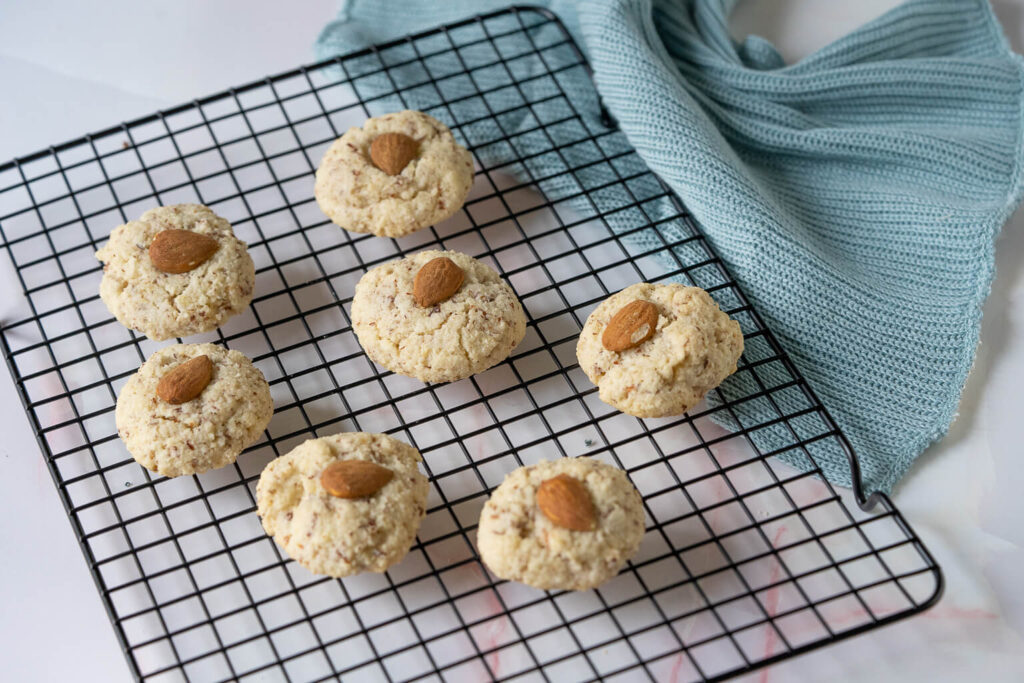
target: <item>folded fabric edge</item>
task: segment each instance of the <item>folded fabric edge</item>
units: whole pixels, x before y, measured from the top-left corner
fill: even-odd
[[[950,379],[950,391],[944,400],[937,402],[930,429],[920,430],[919,437],[907,444],[893,444],[881,467],[875,463],[873,476],[868,474],[861,459],[865,488],[890,492],[925,448],[945,435],[957,413],[961,395],[974,360],[979,337],[983,303],[990,293],[994,274],[994,240],[999,231],[1019,204],[1023,190],[1021,174],[1022,135],[1024,131],[1024,60],[1012,50],[986,0],[976,0],[976,9],[985,13],[986,24],[1004,56],[1016,66],[1018,82],[1016,125],[1017,141],[1013,164],[1013,172],[1008,183],[1003,208],[988,221],[979,225],[989,245],[982,255],[977,287],[972,299],[974,309],[965,313],[962,341],[964,347],[962,357]],[[606,2],[590,5],[588,9],[599,9],[581,15],[584,33],[591,37],[623,22],[640,22],[644,41],[636,47],[647,52],[649,62],[663,69],[671,61],[657,37],[657,30],[650,15],[651,0],[641,0],[624,4]],[[612,91],[614,84],[601,79],[603,68],[595,63],[596,83],[608,107],[628,128],[629,114],[620,108],[629,104],[628,100],[618,103]],[[664,167],[656,154],[643,154],[644,150],[637,148],[656,172],[678,191],[671,179],[671,168]],[[849,470],[839,476],[834,472],[828,472],[837,484],[849,485]],[[596,62],[600,60],[601,50],[591,50]],[[884,449],[877,449],[878,456],[884,455]],[[841,411],[829,409],[835,416]]]
[[[963,393],[977,359],[984,305],[991,292],[995,276],[995,247],[999,232],[1019,206],[1024,195],[1024,110],[1024,58],[1014,51],[1000,25],[989,0],[978,0],[978,7],[984,14],[989,31],[1000,47],[1004,55],[1016,65],[1019,88],[1018,92],[1017,133],[1015,147],[1014,168],[1003,207],[986,228],[988,236],[988,248],[985,254],[985,268],[974,297],[975,305],[969,316],[964,342],[968,345],[969,352],[958,370],[953,384],[956,388],[955,400],[941,412],[934,430],[925,434],[911,446],[908,453],[898,456],[900,460],[899,467],[892,468],[890,476],[878,486],[883,491],[891,493],[924,450],[944,437],[958,416]]]

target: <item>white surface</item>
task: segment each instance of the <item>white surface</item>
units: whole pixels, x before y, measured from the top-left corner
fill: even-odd
[[[1023,218],[1019,211],[1004,231],[997,248],[997,279],[986,307],[981,348],[962,401],[960,416],[946,439],[929,450],[896,493],[896,503],[935,553],[947,576],[948,588],[944,600],[928,614],[753,674],[748,680],[961,680],[970,676],[991,682],[1024,678],[1024,601],[1016,578],[1024,561],[1024,532],[1021,528],[1024,464],[1019,457],[1019,386],[1024,377]],[[312,60],[311,42],[335,9],[335,0],[282,3],[263,0],[79,3],[65,1],[0,3],[0,91],[6,95],[0,110],[0,159],[4,159]],[[0,662],[5,680],[128,681],[125,663],[7,373],[0,373],[0,405],[8,417],[0,452],[0,546],[5,558],[0,565]],[[734,22],[736,35],[757,32],[776,42],[789,60],[800,57],[897,3],[892,0],[846,3],[805,0],[742,2]],[[1024,40],[1024,0],[995,0],[996,8],[1018,50]],[[0,302],[0,319],[12,314],[11,300]]]

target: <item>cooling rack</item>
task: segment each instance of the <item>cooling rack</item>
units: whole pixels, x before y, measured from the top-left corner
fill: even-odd
[[[650,172],[601,109],[595,92],[577,87],[589,75],[585,59],[554,14],[525,6],[489,14],[258,81],[0,165],[0,237],[25,298],[26,315],[3,325],[2,350],[134,677],[155,680],[487,680],[700,680],[733,676],[925,610],[942,592],[942,575],[922,543],[885,494],[864,495],[851,447],[746,299],[676,197]],[[157,345],[115,323],[96,294],[101,271],[92,254],[113,228],[156,204],[202,202],[231,221],[257,263],[257,293],[250,309],[197,341],[216,341],[249,354],[271,384],[277,411],[264,437],[229,468],[178,479],[156,478],[133,462],[116,435],[113,413],[117,392]],[[408,558],[385,574],[335,579],[314,576],[287,559],[259,527],[252,493],[263,465],[309,437],[356,429],[391,433],[419,447],[432,483],[428,514]],[[494,579],[473,552],[476,519],[489,491],[518,465],[564,456],[596,457],[624,468],[643,495],[648,529],[639,553],[618,577],[595,591],[545,592]],[[383,371],[364,357],[347,317],[355,283],[368,267],[432,246],[463,251],[494,265],[520,295],[529,319],[528,336],[507,362],[465,381],[431,386]],[[639,421],[603,405],[575,362],[574,345],[585,316],[608,294],[639,280],[676,280],[703,286],[742,327],[747,347],[736,374],[687,416]],[[324,150],[345,128],[400,106],[422,109],[447,123],[478,161],[475,185],[463,211],[446,222],[399,241],[356,235],[329,224],[312,199],[312,174]],[[822,475],[819,462],[838,458],[852,467],[857,505],[849,505]]]

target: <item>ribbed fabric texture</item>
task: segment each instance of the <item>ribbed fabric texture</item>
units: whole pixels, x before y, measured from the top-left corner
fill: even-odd
[[[1009,48],[985,0],[912,0],[795,64],[787,66],[771,44],[754,35],[737,44],[727,31],[728,1],[558,0],[547,4],[560,15],[588,52],[600,96],[645,162],[678,193],[858,452],[868,487],[890,490],[924,448],[947,432],[974,357],[982,306],[994,273],[994,239],[1021,196],[1022,62]],[[500,1],[454,0],[442,3],[401,0],[356,0],[345,3],[337,21],[327,25],[316,46],[322,58],[503,6]],[[849,469],[841,454],[825,453],[821,463],[831,481],[849,485]],[[579,82],[580,101],[587,101],[590,84]]]

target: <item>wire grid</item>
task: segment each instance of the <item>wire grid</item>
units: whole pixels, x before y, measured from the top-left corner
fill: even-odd
[[[939,597],[942,576],[924,546],[885,496],[874,516],[851,509],[822,477],[816,458],[849,446],[676,199],[644,165],[619,132],[596,121],[595,97],[567,97],[562,79],[587,73],[586,62],[556,17],[544,11],[518,7],[270,78],[71,142],[0,167],[0,231],[30,311],[2,329],[5,356],[134,676],[155,680],[328,680],[591,680],[690,680],[728,677],[923,610]],[[158,345],[115,323],[96,294],[101,271],[92,254],[112,228],[153,205],[200,201],[231,221],[257,263],[257,294],[249,310],[196,341],[215,341],[248,354],[269,380],[277,409],[266,435],[232,466],[191,478],[156,478],[131,460],[115,433],[113,410],[119,388]],[[255,513],[254,486],[265,463],[311,436],[355,429],[391,433],[419,448],[432,484],[427,515],[408,558],[385,574],[333,579],[315,576],[290,561],[263,532]],[[512,468],[544,459],[586,455],[623,467],[644,497],[648,530],[639,553],[619,576],[597,590],[575,593],[545,592],[494,579],[473,552],[476,520],[489,493]],[[351,331],[348,310],[355,282],[367,269],[410,252],[432,247],[460,250],[492,263],[519,293],[530,322],[526,338],[508,361],[465,381],[432,386],[382,371],[365,357]],[[608,294],[639,280],[680,280],[703,286],[744,329],[746,349],[737,374],[681,419],[637,420],[605,406],[575,362],[575,341],[586,315]],[[437,103],[423,109],[449,124],[482,163],[464,210],[438,226],[397,241],[353,235],[325,221],[312,198],[312,174],[326,146],[348,127],[410,100],[416,87],[428,87]],[[540,178],[530,162],[545,156],[566,165],[563,172]],[[504,110],[486,99],[503,87],[521,100]],[[467,119],[459,103],[484,101],[486,113]],[[771,417],[750,425],[753,403],[771,408]],[[410,66],[427,80],[409,86]],[[390,85],[361,93],[360,82]],[[502,122],[519,114],[514,134]],[[759,434],[774,434],[770,451]]]

